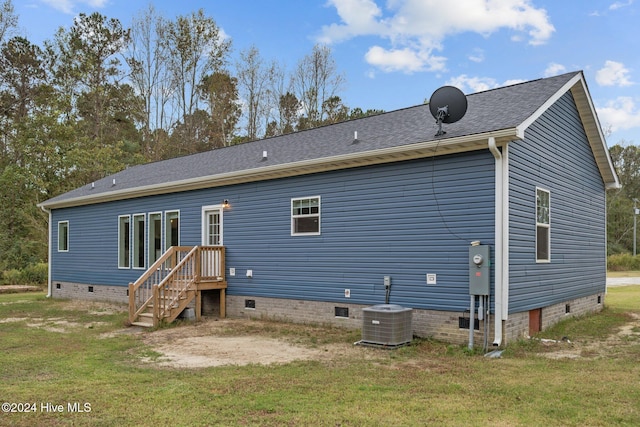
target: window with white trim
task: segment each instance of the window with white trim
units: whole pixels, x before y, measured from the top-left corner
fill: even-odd
[[[292,211],[291,222],[291,235],[320,235],[320,196],[314,196],[316,197],[298,198],[291,199],[291,207]]]
[[[172,246],[180,246],[180,230],[179,223],[180,211],[166,211],[165,214],[165,250]]]
[[[536,262],[550,262],[550,191],[539,188],[536,188]]]
[[[153,265],[157,259],[161,257],[163,248],[162,247],[162,213],[159,212],[149,213],[148,249],[149,257],[149,266]]]
[[[58,221],[58,252],[68,252],[69,248],[69,221]]]
[[[129,215],[123,215],[118,217],[118,268],[130,268],[130,259],[131,237],[131,230],[130,223],[131,219]]]
[[[146,218],[146,214],[137,214],[133,216],[133,268],[145,268],[146,236],[145,237]]]

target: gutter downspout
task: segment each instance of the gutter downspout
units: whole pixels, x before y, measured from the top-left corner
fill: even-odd
[[[52,295],[52,282],[51,278],[52,268],[52,217],[51,211],[43,206],[40,207],[42,211],[48,214],[48,257],[47,261],[48,267],[48,273],[47,286],[48,292],[46,296],[49,299]]]
[[[504,243],[504,235],[503,231],[504,223],[503,201],[504,195],[504,182],[503,157],[500,151],[497,147],[494,137],[489,137],[488,142],[488,147],[495,159],[495,223],[494,227],[495,233],[495,246],[494,251],[495,265],[494,269],[495,273],[495,281],[494,337],[493,346],[500,346],[502,343],[503,331],[503,300],[504,296],[503,257],[505,248]]]

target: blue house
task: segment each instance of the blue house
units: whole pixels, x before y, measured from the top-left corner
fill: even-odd
[[[466,342],[470,322],[469,247],[476,240],[490,248],[489,314],[476,322],[487,323],[488,338],[496,345],[536,332],[565,317],[601,310],[606,292],[606,189],[620,187],[582,71],[467,95],[468,111],[462,120],[445,126],[446,134],[435,137],[437,127],[426,104],[392,112],[193,155],[132,167],[44,202],[39,206],[49,212],[49,296],[129,302],[131,322],[171,320],[190,304],[198,315],[277,318],[300,322],[322,322],[357,328],[362,326],[362,309],[386,301],[413,309],[412,332],[453,342]]]

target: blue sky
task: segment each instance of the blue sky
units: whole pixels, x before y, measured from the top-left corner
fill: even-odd
[[[344,73],[348,84],[342,92],[342,100],[351,107],[383,109],[389,111],[422,103],[437,88],[446,84],[455,85],[467,93],[583,69],[602,127],[611,131],[608,140],[609,146],[624,141],[640,144],[640,0],[411,0],[181,0],[156,0],[151,2],[166,18],[185,15],[202,7],[233,42],[234,57],[254,44],[266,60],[276,59],[291,68],[319,42],[329,44],[340,71]],[[134,0],[12,0],[20,21],[21,32],[36,44],[52,37],[58,27],[70,27],[76,14],[96,11],[110,18],[117,18],[126,26],[150,2]]]

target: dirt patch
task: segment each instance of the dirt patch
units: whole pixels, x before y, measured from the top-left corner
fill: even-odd
[[[2,285],[0,288],[0,294],[11,293],[35,292],[40,292],[44,289],[38,286],[18,285]]]
[[[217,321],[210,318],[192,325],[183,325],[178,327],[150,332],[141,332],[142,340],[160,356],[143,360],[161,367],[197,368],[228,365],[271,364],[286,363],[299,360],[332,360],[348,357],[370,358],[376,355],[376,350],[355,346],[350,343],[337,343],[313,345],[293,343],[288,340],[267,337],[254,333],[246,334],[241,331],[249,330],[269,329],[274,327],[274,323],[242,319],[226,319]]]
[[[33,318],[22,317],[18,318],[6,318],[0,320],[0,324],[20,322],[26,322],[27,327],[43,329],[50,332],[61,333],[71,333],[74,329],[85,328],[89,329],[105,323],[103,322],[97,322],[83,323],[73,322],[59,318]]]
[[[632,321],[621,327],[617,333],[611,335],[604,340],[588,342],[573,342],[566,340],[555,341],[551,340],[541,342],[549,351],[540,353],[542,356],[553,359],[591,359],[614,356],[616,352],[620,352],[633,345],[640,343],[640,315],[631,312]]]

